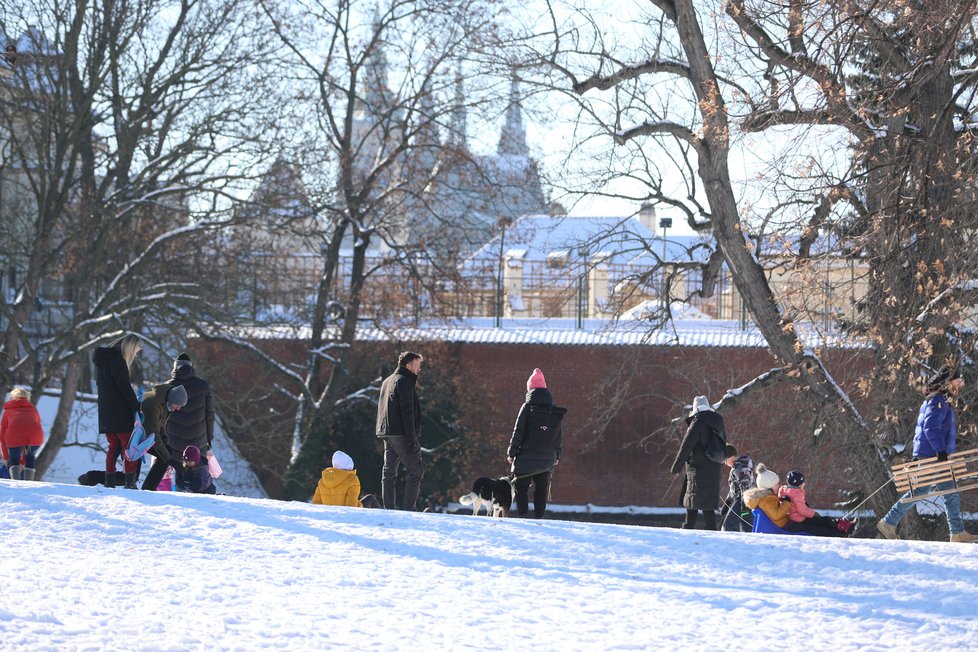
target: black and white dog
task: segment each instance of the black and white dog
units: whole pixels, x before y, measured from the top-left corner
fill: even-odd
[[[512,486],[508,478],[493,479],[488,477],[480,477],[475,480],[471,493],[459,497],[459,502],[464,506],[472,506],[472,515],[478,515],[483,505],[486,509],[486,515],[492,517],[506,517],[511,506],[513,498]]]

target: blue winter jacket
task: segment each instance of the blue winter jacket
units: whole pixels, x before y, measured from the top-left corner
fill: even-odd
[[[926,399],[921,406],[919,411],[913,445],[913,456],[919,458],[935,457],[939,452],[953,453],[956,449],[956,415],[943,394],[938,393]]]

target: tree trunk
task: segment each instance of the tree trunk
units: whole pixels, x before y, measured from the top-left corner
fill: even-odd
[[[82,376],[84,363],[84,353],[79,353],[69,359],[66,365],[65,378],[62,387],[62,392],[54,422],[49,433],[44,447],[37,459],[37,473],[38,479],[42,479],[46,471],[52,463],[65,442],[70,419],[75,401],[77,389]]]

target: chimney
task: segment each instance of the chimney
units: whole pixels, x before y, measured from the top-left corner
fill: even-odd
[[[656,211],[654,206],[651,202],[647,201],[641,204],[638,214],[638,218],[641,224],[647,228],[650,232],[655,233],[657,228],[656,219]]]

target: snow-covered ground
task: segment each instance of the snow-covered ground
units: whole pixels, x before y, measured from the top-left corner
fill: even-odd
[[[366,510],[234,497],[101,489],[59,484],[0,481],[0,527],[5,571],[0,590],[0,650],[486,650],[852,650],[978,650],[978,620],[974,594],[978,583],[978,545],[937,542],[829,539],[592,524]]]

